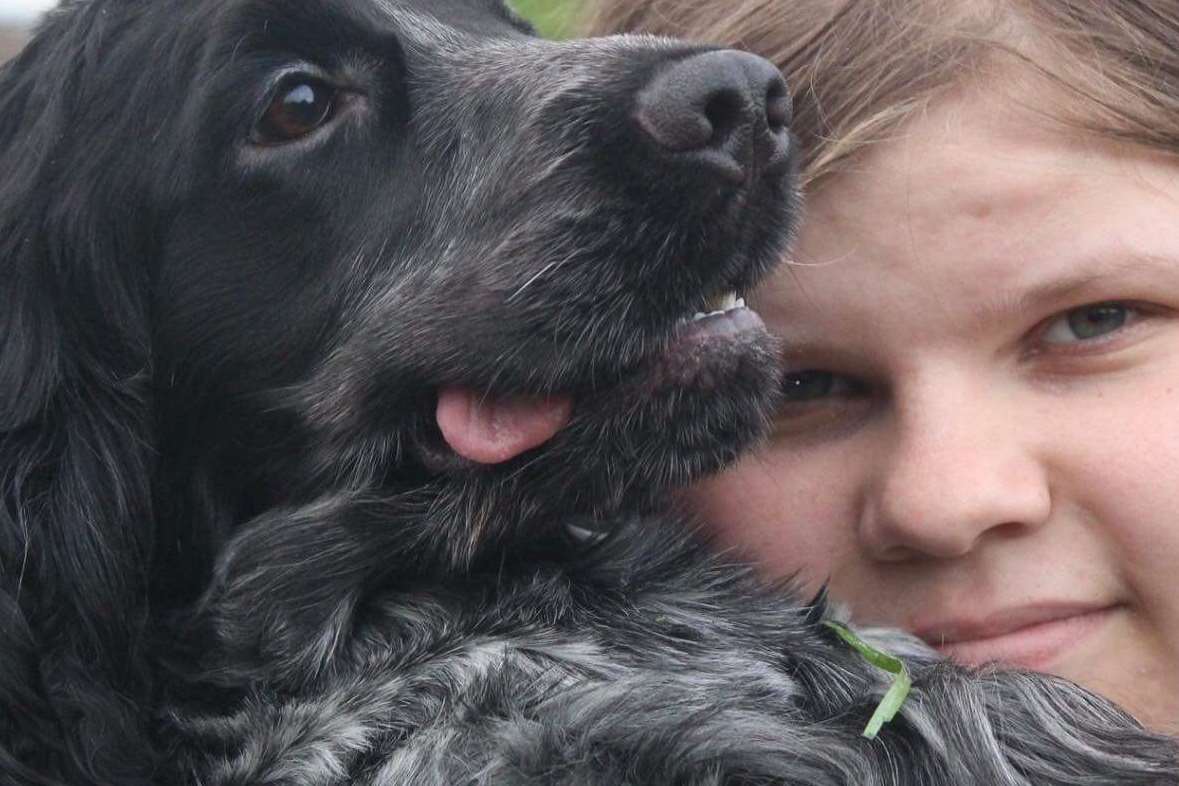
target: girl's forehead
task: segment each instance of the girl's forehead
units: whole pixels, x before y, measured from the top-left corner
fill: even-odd
[[[869,148],[840,173],[826,180],[808,195],[809,218],[853,225],[866,219],[873,221],[882,215],[911,217],[915,222],[932,216],[940,227],[946,219],[989,218],[996,210],[1024,211],[1045,205],[1046,199],[1093,182],[1093,177],[1125,175],[1132,152],[1099,138],[1071,130],[1030,109],[983,95],[938,104],[916,117],[885,140]]]
[[[1027,109],[977,99],[936,106],[809,194],[806,216],[791,264],[779,273],[756,301],[761,312],[773,322],[815,318],[846,321],[860,315],[866,321],[937,292],[936,303],[958,315],[990,309],[989,302],[1018,301],[1074,279],[1104,276],[1103,267],[1126,269],[1125,260],[1167,258],[1179,269],[1179,240],[1165,228],[1179,222],[1179,165],[1163,156],[1068,130]]]

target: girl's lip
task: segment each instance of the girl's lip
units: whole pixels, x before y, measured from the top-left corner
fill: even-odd
[[[1008,609],[969,619],[949,619],[915,628],[917,635],[945,656],[964,665],[976,666],[992,662],[1039,671],[1045,670],[1062,654],[1102,627],[1110,619],[1117,607],[1073,604],[1040,604]]]

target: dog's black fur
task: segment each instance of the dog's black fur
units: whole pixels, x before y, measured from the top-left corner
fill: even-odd
[[[1015,673],[968,673],[915,654],[916,689],[905,710],[873,743],[858,736],[885,680],[822,626],[823,604],[801,605],[709,554],[665,500],[670,491],[730,461],[762,433],[775,397],[774,345],[760,328],[699,342],[678,322],[720,291],[749,289],[777,258],[795,214],[790,168],[770,159],[745,181],[726,185],[649,143],[631,117],[636,96],[659,74],[705,49],[651,38],[543,43],[492,0],[77,0],[52,13],[25,51],[0,71],[0,770],[4,784],[487,783],[1099,784],[1176,782],[1175,749],[1105,703],[1061,681]],[[545,445],[500,465],[479,466],[450,451],[432,415],[439,389],[574,397],[572,422]],[[265,119],[276,98],[301,83],[335,99],[322,127],[281,145]]]

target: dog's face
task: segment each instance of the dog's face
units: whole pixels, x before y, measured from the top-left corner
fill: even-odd
[[[535,454],[489,468],[456,459],[434,420],[439,392],[459,387],[492,396],[559,396],[573,401],[569,425],[544,445],[552,460],[524,474],[574,508],[608,513],[642,488],[642,497],[720,466],[760,432],[777,386],[770,339],[749,311],[693,323],[692,314],[712,311],[726,293],[745,293],[775,263],[793,220],[793,180],[780,83],[764,79],[779,116],[767,125],[764,102],[734,128],[722,128],[726,103],[743,99],[718,92],[696,113],[716,120],[711,141],[678,142],[681,105],[700,100],[696,71],[670,81],[662,76],[709,50],[656,39],[621,38],[555,43],[539,40],[503,6],[490,0],[234,0],[194,2],[171,19],[134,20],[130,4],[106,3],[125,26],[109,76],[119,115],[133,117],[120,169],[138,186],[139,226],[153,228],[150,272],[153,368],[169,454],[183,452],[230,469],[240,486],[290,487],[292,455],[316,457],[312,476],[464,486],[477,477],[516,476]],[[142,72],[151,55],[160,59],[158,72]]]

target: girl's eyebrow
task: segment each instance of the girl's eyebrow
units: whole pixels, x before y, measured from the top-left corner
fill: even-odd
[[[1028,285],[1018,285],[1008,290],[1000,290],[974,311],[973,316],[978,320],[1001,319],[1041,309],[1048,305],[1072,302],[1082,299],[1088,292],[1097,291],[1110,298],[1142,296],[1140,286],[1157,281],[1160,274],[1166,274],[1179,283],[1179,250],[1173,255],[1136,252],[1119,248],[1114,249],[1090,251],[1080,258],[1071,260],[1067,271],[1059,275],[1050,275]],[[1121,294],[1113,288],[1114,283],[1128,290]]]
[[[1045,311],[1084,305],[1086,298],[1110,299],[1150,299],[1150,285],[1157,289],[1163,276],[1170,277],[1175,289],[1175,295],[1179,296],[1179,248],[1173,253],[1152,253],[1129,250],[1121,246],[1116,249],[1098,249],[1087,251],[1080,257],[1069,257],[1067,269],[1057,273],[1051,269],[1027,282],[998,284],[990,295],[970,309],[968,318],[971,329],[986,330],[988,325],[1018,320],[1029,315],[1047,316]],[[1041,260],[1029,260],[1034,269],[1042,268]]]
[[[1172,253],[1167,251],[1145,252],[1119,247],[1092,250],[1070,260],[1068,267],[1058,274],[1050,270],[1026,283],[996,285],[994,291],[970,308],[967,317],[969,330],[985,330],[990,325],[1019,319],[1054,308],[1083,305],[1087,294],[1106,299],[1129,298],[1148,299],[1153,291],[1162,292],[1158,283],[1164,275],[1175,285],[1175,302],[1179,304],[1179,247]],[[782,342],[782,358],[789,362],[811,357],[823,357],[829,361],[863,362],[865,356],[858,350],[857,336],[842,333],[834,340],[829,331],[805,318],[790,318],[790,310],[780,303],[767,311],[773,330]],[[833,323],[839,323],[838,313],[826,317]],[[863,325],[856,325],[854,331],[863,330]],[[1037,261],[1034,269],[1042,267]]]
[[[1160,255],[1121,251],[1089,253],[1066,275],[1034,285],[1025,291],[1023,298],[1041,300],[1067,297],[1096,283],[1132,274],[1144,272],[1179,272],[1179,254],[1172,258]]]
[[[774,333],[780,341],[780,359],[789,366],[800,363],[805,363],[817,358],[822,358],[824,364],[840,364],[862,366],[871,360],[870,353],[865,353],[861,342],[853,340],[832,340],[830,336],[817,331],[790,329],[796,326],[791,326],[784,330],[774,329]]]

